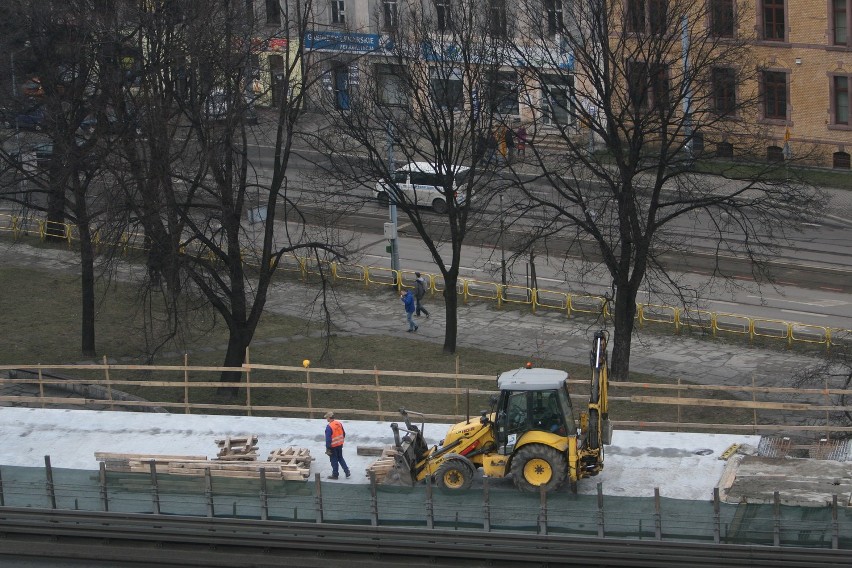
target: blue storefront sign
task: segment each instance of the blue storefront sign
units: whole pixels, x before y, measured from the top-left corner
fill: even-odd
[[[380,44],[379,35],[341,32],[332,32],[309,32],[305,34],[305,49],[315,51],[347,52],[348,53],[366,53],[378,50]]]

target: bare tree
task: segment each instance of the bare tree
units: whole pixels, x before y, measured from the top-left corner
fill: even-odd
[[[526,158],[541,169],[535,182],[546,182],[550,192],[525,191],[530,212],[539,210],[544,221],[533,230],[528,244],[547,249],[547,240],[580,238],[570,251],[606,268],[611,283],[614,321],[612,372],[617,379],[627,378],[638,291],[644,287],[676,294],[688,302],[695,294],[664,260],[664,254],[685,255],[691,243],[675,227],[683,223],[713,242],[718,256],[729,254],[750,258],[756,282],[767,282],[771,278],[766,259],[801,217],[796,212],[817,208],[820,196],[792,178],[789,170],[761,159],[744,166],[742,162],[713,161],[714,176],[699,174],[696,169],[709,154],[702,149],[714,142],[721,149],[734,142],[742,159],[757,158],[748,148],[765,148],[769,125],[762,119],[763,103],[758,91],[760,62],[752,59],[745,26],[740,25],[731,3],[678,0],[569,2],[546,0],[544,13],[537,2],[523,3],[519,9],[520,26],[527,32],[516,44],[515,53],[531,113],[532,144]],[[557,152],[545,150],[546,137],[560,146]],[[717,260],[715,276],[727,278]]]
[[[97,231],[100,204],[94,188],[103,183],[103,164],[107,154],[98,136],[92,136],[86,127],[88,118],[104,104],[98,82],[105,63],[111,56],[112,41],[103,35],[113,14],[96,11],[93,1],[75,0],[60,4],[36,0],[15,2],[7,8],[19,23],[18,40],[25,40],[24,47],[13,46],[9,51],[20,52],[24,65],[11,67],[13,79],[22,71],[27,81],[20,84],[14,79],[7,123],[15,128],[14,139],[4,142],[1,160],[15,172],[13,185],[5,187],[6,197],[22,205],[25,218],[31,209],[45,213],[44,234],[49,240],[72,239],[66,232],[66,222],[71,222],[79,239],[81,266],[81,352],[87,356],[95,356],[95,258],[93,236]]]
[[[315,148],[332,157],[345,192],[358,188],[378,197],[380,205],[395,204],[425,244],[442,279],[446,318],[443,352],[454,353],[457,345],[458,313],[458,283],[464,240],[500,184],[494,175],[499,157],[492,154],[498,143],[493,138],[496,125],[495,89],[490,88],[497,82],[495,62],[508,55],[505,37],[510,33],[503,13],[501,34],[491,34],[493,24],[482,2],[404,3],[384,3],[375,15],[375,29],[385,29],[389,39],[367,58],[352,57],[348,70],[360,68],[358,83],[342,96],[330,69],[322,69],[325,89],[317,95],[318,103],[331,120],[331,128],[313,141]],[[434,191],[410,191],[417,184],[434,186]],[[428,173],[429,182],[419,182],[414,178]],[[396,170],[401,165],[411,176]],[[375,65],[367,69],[365,58]]]
[[[139,76],[126,112],[137,114],[143,140],[124,146],[123,153],[129,166],[124,186],[134,219],[143,227],[147,242],[150,291],[164,283],[172,310],[188,306],[187,297],[201,296],[227,324],[229,340],[223,366],[240,368],[264,310],[269,290],[284,255],[313,255],[334,261],[345,251],[345,243],[334,241],[326,230],[313,232],[296,201],[288,192],[288,174],[293,138],[304,112],[305,79],[308,75],[300,41],[288,45],[275,110],[256,119],[262,122],[255,126],[252,59],[256,43],[264,43],[252,6],[236,0],[182,8],[179,19],[169,12],[147,12],[141,15]],[[289,3],[278,37],[303,37],[311,3]],[[223,372],[222,381],[240,381],[240,372]],[[272,143],[272,156],[259,156],[260,147]],[[174,326],[189,314],[171,313]]]

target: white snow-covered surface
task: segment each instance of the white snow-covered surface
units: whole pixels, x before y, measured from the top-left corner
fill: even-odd
[[[214,440],[229,436],[258,435],[258,457],[263,461],[270,451],[289,446],[307,447],[315,459],[310,474],[320,473],[323,479],[332,472],[324,450],[324,418],[308,419],[140,413],[108,411],[40,409],[0,407],[0,465],[44,467],[44,456],[49,455],[54,468],[98,470],[95,452],[215,456],[218,450]],[[595,494],[597,482],[602,482],[604,494],[643,497],[652,496],[656,486],[663,497],[693,500],[710,499],[726,463],[718,458],[733,443],[757,445],[760,436],[688,433],[621,431],[615,430],[612,445],[606,447],[604,470],[598,477],[579,481],[579,493]],[[390,422],[353,421],[340,416],[347,433],[344,455],[352,473],[352,479],[337,481],[344,483],[366,483],[365,468],[376,458],[356,455],[356,446],[383,446],[393,443]],[[430,445],[438,442],[447,430],[447,425],[425,424],[425,436]]]

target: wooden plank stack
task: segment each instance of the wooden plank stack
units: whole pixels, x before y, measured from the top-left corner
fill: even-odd
[[[393,447],[388,447],[383,449],[380,457],[366,468],[366,473],[369,478],[371,471],[374,475],[377,483],[382,483],[387,474],[394,466],[396,451]]]
[[[115,453],[95,452],[96,460],[104,462],[107,471],[133,473],[149,473],[153,461],[157,473],[192,476],[204,476],[208,470],[213,477],[243,478],[260,478],[260,468],[264,469],[266,478],[272,480],[284,480],[303,481],[309,478],[312,458],[309,449],[297,447],[280,448],[272,451],[267,461],[257,461],[257,436],[247,436],[245,437],[230,437],[216,442],[220,449],[216,459],[211,461],[205,456]]]

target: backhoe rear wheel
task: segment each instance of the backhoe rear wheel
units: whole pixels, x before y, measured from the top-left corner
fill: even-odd
[[[567,461],[565,455],[554,448],[540,444],[531,444],[522,447],[515,455],[512,460],[511,471],[516,487],[524,492],[539,492],[542,485],[547,492],[557,489],[567,478]]]
[[[440,465],[435,474],[435,482],[439,489],[445,492],[452,492],[470,489],[473,482],[475,471],[467,461],[457,458],[449,458]]]

